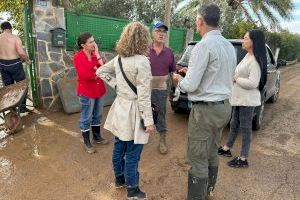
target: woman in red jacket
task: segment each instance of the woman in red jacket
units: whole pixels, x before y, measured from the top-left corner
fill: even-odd
[[[102,138],[100,133],[100,129],[103,107],[103,97],[106,91],[105,84],[101,79],[97,77],[95,73],[97,68],[104,64],[105,62],[101,57],[99,53],[97,45],[92,35],[86,32],[81,34],[78,38],[77,43],[80,51],[75,54],[74,59],[74,65],[76,69],[78,81],[77,86],[77,93],[82,107],[80,115],[80,128],[84,141],[85,148],[88,153],[94,153],[95,151],[90,141],[90,126],[93,134],[93,140],[98,144],[108,144],[108,140]]]

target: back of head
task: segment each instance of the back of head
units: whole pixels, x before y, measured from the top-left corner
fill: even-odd
[[[264,34],[261,30],[257,30],[255,29],[250,31],[249,30],[249,34],[251,41],[252,39],[253,47],[253,53],[256,59],[260,66],[261,70],[261,78],[259,86],[259,88],[261,91],[264,87],[266,83],[267,79],[267,60],[266,53],[265,38]]]
[[[146,26],[139,22],[132,22],[125,26],[123,31],[120,37],[120,39],[117,43],[116,48],[117,53],[123,57],[128,57],[136,55],[145,55],[147,54],[150,42],[150,34],[148,28]]]
[[[208,4],[201,6],[198,10],[198,15],[200,15],[204,20],[207,25],[213,27],[217,27],[219,26],[220,16],[221,15],[220,8],[215,4]]]
[[[5,30],[12,30],[12,25],[8,22],[3,22],[1,25],[1,29],[4,31]]]

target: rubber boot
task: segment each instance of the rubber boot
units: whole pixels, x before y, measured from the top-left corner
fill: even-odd
[[[82,132],[82,135],[84,140],[84,144],[86,152],[90,154],[95,153],[95,150],[92,145],[90,141],[90,131],[86,131]]]
[[[140,187],[136,187],[132,188],[127,188],[127,199],[130,200],[146,200],[147,198],[147,194],[143,192],[138,188]]]
[[[166,144],[166,133],[160,133],[160,139],[159,146],[159,150],[161,154],[167,154],[168,152],[168,148]]]
[[[188,178],[188,191],[187,200],[205,200],[207,196],[207,190],[208,182],[208,178],[201,178],[193,176],[189,171]]]
[[[117,176],[115,179],[115,188],[118,188],[116,189],[121,188],[125,186],[125,179],[124,175],[120,175],[122,176]]]
[[[207,193],[208,197],[212,197],[216,182],[217,182],[218,170],[218,166],[209,166],[208,169],[209,169],[209,173],[208,176],[209,174],[208,184]]]
[[[93,139],[95,143],[105,145],[109,143],[109,141],[103,138],[100,133],[100,126],[91,126],[93,135]]]

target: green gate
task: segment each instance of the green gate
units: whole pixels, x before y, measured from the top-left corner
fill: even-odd
[[[34,107],[38,107],[39,105],[39,98],[38,85],[36,68],[35,55],[35,41],[36,41],[33,35],[32,26],[32,5],[27,2],[24,7],[24,26],[23,24],[24,30],[24,38],[26,50],[28,54],[30,60],[30,64],[27,65],[27,70],[29,73],[30,82],[32,98],[33,103]]]

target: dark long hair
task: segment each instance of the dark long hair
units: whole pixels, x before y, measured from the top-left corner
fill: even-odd
[[[257,62],[258,62],[259,65],[261,70],[261,76],[259,84],[259,90],[262,91],[267,81],[267,61],[265,41],[265,37],[263,32],[259,30],[254,29],[254,30],[249,31],[249,36],[253,43],[253,52]]]
[[[80,50],[84,48],[81,46],[81,45],[86,43],[88,39],[92,37],[92,34],[88,32],[84,32],[80,34],[77,40],[77,48]]]

